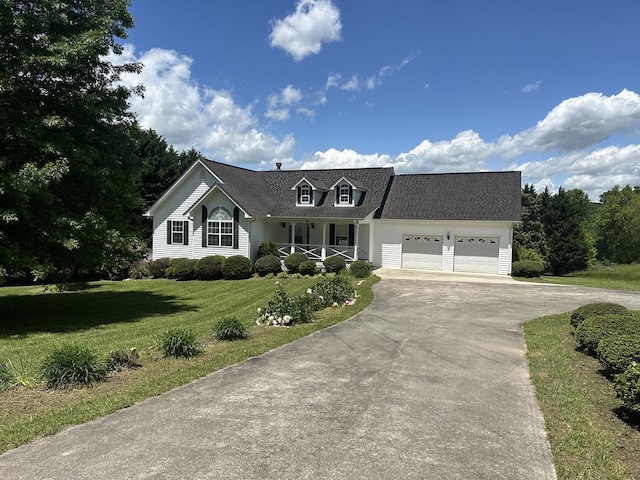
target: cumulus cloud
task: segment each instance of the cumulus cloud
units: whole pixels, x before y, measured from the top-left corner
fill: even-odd
[[[257,163],[264,160],[289,159],[296,145],[292,135],[288,135],[281,139],[263,131],[251,107],[238,105],[229,91],[201,87],[191,77],[192,59],[173,50],[153,49],[137,55],[133,46],[127,46],[122,56],[116,57],[115,62],[138,61],[144,65],[141,74],[126,74],[122,76],[122,83],[129,86],[141,84],[145,87],[144,97],[131,97],[130,109],[135,113],[142,127],[154,129],[178,149],[194,147],[206,155],[230,163]]]
[[[300,0],[296,7],[295,12],[281,19],[271,21],[272,30],[269,36],[270,46],[280,48],[293,57],[295,61],[299,62],[309,55],[318,54],[321,50],[323,44],[340,41],[342,25],[340,18],[340,10],[329,0]]]
[[[296,166],[299,168],[308,170],[313,169],[340,168],[360,168],[387,166],[392,165],[393,157],[383,154],[362,154],[350,149],[345,149],[341,151],[333,148],[331,148],[324,152],[316,152],[313,157]]]
[[[607,96],[600,93],[590,93],[565,100],[551,110],[543,120],[539,121],[535,127],[512,136],[506,134],[497,141],[497,150],[504,158],[514,158],[528,152],[545,152],[554,150],[563,151],[571,151],[583,149],[599,143],[609,138],[616,133],[628,131],[640,125],[640,95],[635,92],[624,89],[618,95]]]
[[[543,81],[539,80],[538,81],[531,83],[527,84],[523,87],[521,88],[521,92],[526,93],[530,93],[539,90]]]
[[[288,84],[279,94],[271,94],[267,100],[267,106],[268,108],[265,114],[265,117],[278,121],[287,121],[290,117],[290,107],[300,103],[304,96],[300,90]],[[312,111],[306,108],[300,108],[296,111],[309,117],[309,112],[313,113]]]

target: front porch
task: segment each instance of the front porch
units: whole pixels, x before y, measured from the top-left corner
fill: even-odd
[[[276,243],[281,259],[295,252],[303,253],[308,256],[310,260],[323,261],[327,258],[335,255],[342,256],[346,262],[351,262],[357,260],[368,260],[368,255],[367,251],[356,246],[326,245],[300,244],[290,243]]]

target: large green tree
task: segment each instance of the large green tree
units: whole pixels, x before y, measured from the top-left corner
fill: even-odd
[[[601,205],[596,215],[596,231],[598,255],[600,259],[620,263],[630,263],[640,261],[640,187],[632,188],[628,185],[621,189],[617,186],[601,195],[600,200]]]
[[[514,227],[514,250],[517,260],[522,260],[518,256],[523,254],[523,248],[536,253],[546,265],[548,257],[548,250],[546,237],[543,220],[543,213],[542,196],[537,194],[533,185],[527,184],[522,188],[522,206],[521,215],[522,221]]]
[[[48,269],[75,271],[113,267],[129,254],[138,227],[133,220],[141,202],[137,185],[141,163],[133,153],[131,134],[134,119],[127,109],[130,90],[116,83],[122,73],[139,71],[139,65],[130,63],[115,65],[107,59],[123,51],[118,42],[134,24],[125,0],[0,0],[0,267],[12,272],[29,271],[37,276]]]

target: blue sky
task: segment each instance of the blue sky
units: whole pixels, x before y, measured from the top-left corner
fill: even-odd
[[[526,2],[514,0],[391,1],[269,0],[201,1],[133,0],[131,10],[136,20],[121,60],[137,60],[145,64],[141,75],[123,77],[123,83],[145,85],[145,98],[133,98],[130,105],[144,127],[154,129],[179,149],[194,147],[209,158],[255,169],[271,169],[278,160],[287,168],[394,166],[398,173],[416,173],[518,169],[523,171],[523,181],[541,187],[583,188],[595,201],[600,193],[616,184],[640,184],[640,32],[640,3],[636,0],[601,1],[575,0]]]

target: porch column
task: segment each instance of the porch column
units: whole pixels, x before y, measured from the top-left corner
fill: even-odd
[[[354,253],[354,261],[358,261],[358,252],[359,232],[359,227],[360,225],[358,221],[355,226]]]
[[[296,225],[295,223],[291,223],[291,243],[290,252],[291,254],[295,253],[295,237]]]
[[[327,224],[323,222],[322,227],[323,227],[322,238],[321,255],[321,259],[323,262],[326,258],[326,228]]]

